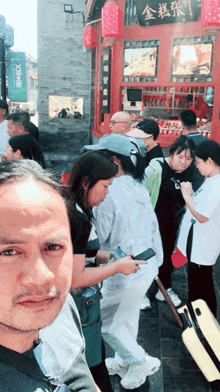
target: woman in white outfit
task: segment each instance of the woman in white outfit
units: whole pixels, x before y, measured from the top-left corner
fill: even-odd
[[[205,300],[213,313],[216,317],[217,306],[212,273],[212,267],[215,263],[220,253],[220,243],[219,239],[220,235],[220,145],[212,140],[207,140],[198,145],[196,149],[196,156],[195,160],[197,168],[206,179],[199,189],[193,195],[191,182],[181,182],[181,190],[187,206],[187,210],[182,223],[177,246],[188,259],[188,298],[189,302],[199,299]]]
[[[139,310],[141,300],[158,273],[158,268],[161,264],[163,259],[162,247],[157,220],[146,188],[141,183],[144,171],[140,154],[133,152],[129,139],[121,135],[106,135],[100,140],[98,145],[85,147],[90,149],[103,150],[102,154],[112,159],[118,167],[118,173],[113,181],[105,200],[94,211],[95,223],[101,247],[104,250],[116,251],[119,245],[125,253],[133,253],[135,256],[149,248],[153,249],[157,255],[148,260],[147,264],[141,265],[139,271],[132,276],[125,276],[117,274],[105,280],[102,287],[103,300],[101,301],[102,329],[103,338],[115,350],[115,357],[106,359],[106,364],[110,375],[118,374],[122,378],[121,385],[126,389],[135,389],[144,383],[147,376],[156,372],[160,366],[160,359],[149,356],[137,342],[140,308]]]

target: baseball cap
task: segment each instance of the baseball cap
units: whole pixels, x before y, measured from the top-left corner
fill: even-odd
[[[105,150],[105,149],[119,154],[130,157],[131,152],[133,149],[132,143],[130,143],[129,138],[120,134],[108,134],[104,136],[99,140],[98,144],[92,145],[84,145],[85,149],[90,150]]]
[[[1,100],[0,98],[0,109],[5,109],[6,111],[7,114],[8,112],[8,105],[6,101],[5,100]]]
[[[126,133],[126,136],[131,136],[137,138],[142,138],[140,139],[148,138],[155,134],[158,135],[159,133],[159,127],[156,121],[155,120],[147,119],[148,120],[144,120],[138,123],[135,128],[130,131]]]

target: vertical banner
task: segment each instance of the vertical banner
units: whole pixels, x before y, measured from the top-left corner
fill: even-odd
[[[109,113],[110,111],[110,82],[111,62],[111,50],[110,46],[103,48],[103,63],[102,82],[103,89],[102,98],[102,113]]]
[[[8,82],[8,96],[11,102],[27,102],[27,96],[26,73],[26,64],[25,53],[23,52],[14,52],[10,51],[8,54],[7,68]]]

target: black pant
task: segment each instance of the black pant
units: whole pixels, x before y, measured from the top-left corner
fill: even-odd
[[[217,308],[217,304],[216,297],[214,289],[213,277],[212,266],[200,265],[194,263],[190,261],[191,259],[191,253],[193,241],[193,229],[195,221],[196,220],[192,220],[192,224],[190,228],[187,240],[187,246],[188,270],[188,302],[190,302],[199,299],[203,299],[207,304],[214,315],[216,317]]]
[[[197,299],[203,299],[207,304],[216,318],[217,305],[215,292],[214,288],[213,279],[212,266],[208,266],[200,265],[190,262],[188,262],[188,300],[189,302],[193,301]]]
[[[112,388],[109,376],[108,371],[105,364],[105,348],[103,342],[102,343],[102,361],[100,364],[93,367],[90,367],[90,370],[94,379],[95,382],[98,386],[102,392],[114,392]]]
[[[163,248],[164,257],[163,259],[163,263],[159,269],[159,277],[163,284],[166,290],[167,289],[171,287],[171,276],[173,269],[172,261],[171,258],[174,248],[176,240],[178,228],[178,222],[175,223],[171,220],[167,221],[159,222],[159,225],[162,242]]]

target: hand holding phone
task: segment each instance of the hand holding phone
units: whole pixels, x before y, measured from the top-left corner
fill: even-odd
[[[153,249],[152,248],[148,248],[148,249],[141,253],[133,257],[134,260],[147,260],[156,255],[155,254],[155,253]]]
[[[133,260],[147,260],[154,256],[155,254],[154,250],[152,248],[148,248],[148,249],[133,257]],[[116,259],[120,259],[127,256],[127,255],[119,246],[118,249],[115,251],[114,256]]]

